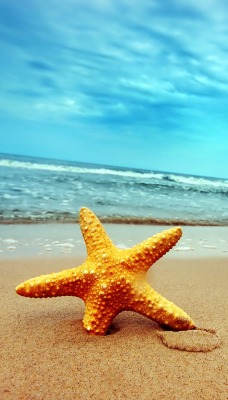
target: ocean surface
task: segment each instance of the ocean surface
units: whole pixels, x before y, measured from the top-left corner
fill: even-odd
[[[115,167],[82,163],[0,154],[0,223],[60,222],[73,222],[78,221],[78,211],[83,206],[89,207],[105,222],[120,223],[153,224],[171,225],[175,224],[188,225],[228,225],[228,180],[210,178],[136,169]]]

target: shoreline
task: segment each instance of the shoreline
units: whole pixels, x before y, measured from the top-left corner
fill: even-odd
[[[71,224],[51,223],[53,224],[4,225],[0,225],[0,260],[5,259],[34,257],[34,258],[70,256],[75,257],[79,255],[86,258],[86,248],[78,223]],[[175,247],[164,256],[169,259],[174,258],[206,258],[215,257],[228,258],[228,227],[218,226],[220,227],[182,226],[183,233],[181,238]],[[131,247],[161,231],[170,228],[170,226],[114,224],[104,224],[104,228],[115,245],[124,248]]]
[[[222,221],[188,220],[174,219],[170,220],[166,219],[162,219],[138,217],[99,217],[100,221],[105,224],[128,225],[162,226],[171,226],[175,225],[199,227],[228,227],[228,221]],[[33,219],[19,218],[14,220],[10,219],[4,219],[0,220],[0,225],[25,225],[56,224],[72,224],[79,223],[79,219],[77,217],[73,218],[64,218],[63,219],[59,218],[55,219]]]

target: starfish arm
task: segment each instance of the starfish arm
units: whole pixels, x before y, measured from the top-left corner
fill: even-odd
[[[105,335],[112,322],[115,317],[121,310],[116,310],[113,306],[105,304],[99,304],[95,305],[93,301],[93,303],[89,302],[87,302],[83,320],[83,325],[87,332],[93,335]]]
[[[19,295],[27,297],[42,298],[62,296],[76,296],[84,299],[87,291],[90,287],[94,279],[94,271],[89,270],[87,264],[85,263],[79,267],[68,270],[64,270],[60,272],[40,276],[29,280],[22,283],[16,287],[16,291]]]
[[[161,325],[166,326],[172,329],[177,330],[189,330],[195,328],[195,324],[188,314],[174,304],[163,297],[155,291],[146,283],[144,290],[136,290],[136,293],[134,299],[131,303],[131,310],[143,315],[156,322]]]
[[[110,247],[114,247],[114,246],[111,240],[108,236],[99,220],[93,212],[87,208],[80,208],[80,219],[79,217],[80,226],[84,239],[87,249],[88,256],[100,250],[104,250]]]
[[[150,267],[153,264],[165,254],[174,246],[176,245],[182,234],[181,227],[175,227],[177,228],[172,228],[155,235],[130,249],[125,250],[125,263],[130,271],[147,271]]]

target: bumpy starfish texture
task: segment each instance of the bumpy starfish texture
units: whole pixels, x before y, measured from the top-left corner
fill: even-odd
[[[117,314],[125,310],[135,311],[161,324],[176,330],[185,330],[194,329],[195,325],[191,318],[181,309],[154,291],[146,281],[146,273],[150,266],[160,258],[176,244],[182,234],[180,227],[169,229],[158,234],[129,249],[121,249],[114,246],[97,217],[88,208],[81,208],[80,213],[80,226],[86,244],[88,256],[85,262],[79,267],[30,279],[16,287],[16,292],[23,296],[38,298],[62,296],[77,296],[85,302],[85,312],[83,320],[84,327],[89,333],[97,335],[104,335]]]

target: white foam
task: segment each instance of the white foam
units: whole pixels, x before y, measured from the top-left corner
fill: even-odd
[[[13,195],[6,193],[4,195],[3,193],[3,198],[6,199],[14,199],[18,197],[18,196]]]
[[[198,186],[202,188],[205,187],[213,187],[218,189],[225,188],[223,189],[228,189],[228,180],[216,179],[216,180],[208,178],[199,177],[185,176],[180,175],[168,174],[168,175],[172,180],[173,181],[178,183],[185,184],[193,186]]]
[[[121,244],[118,244],[115,246],[121,249],[127,249],[128,248],[125,244],[119,243]]]
[[[181,247],[177,247],[173,249],[176,251],[190,251],[194,250],[194,248],[189,246],[185,246]]]
[[[3,242],[9,244],[14,244],[18,243],[18,241],[13,239],[3,239]]]
[[[124,171],[106,168],[91,168],[72,166],[48,164],[43,164],[27,162],[17,161],[4,159],[0,161],[0,166],[14,168],[18,168],[34,170],[46,170],[50,171],[69,172],[74,172],[83,174],[97,174],[108,175],[125,176],[135,178],[141,177],[146,178],[152,178],[163,179],[164,174],[160,173],[148,172],[140,172],[128,170]]]
[[[55,245],[56,247],[67,248],[72,248],[75,246],[71,243],[66,242],[62,243],[56,243]]]

